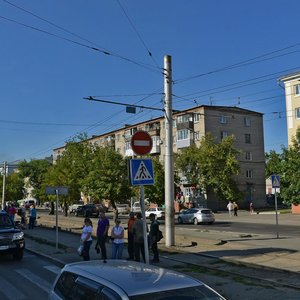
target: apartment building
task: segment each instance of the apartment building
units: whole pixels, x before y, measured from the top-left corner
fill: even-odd
[[[235,147],[242,152],[239,159],[240,163],[240,174],[236,178],[240,190],[244,192],[244,198],[239,200],[239,206],[242,208],[248,208],[251,201],[258,207],[265,205],[265,170],[264,147],[263,124],[263,117],[261,113],[243,109],[237,107],[207,106],[204,105],[195,107],[182,111],[173,114],[173,149],[175,153],[194,144],[199,145],[202,137],[209,132],[219,141],[227,136],[234,135],[235,139]],[[158,118],[131,125],[127,124],[122,128],[97,136],[90,137],[89,142],[94,143],[100,146],[111,146],[122,155],[125,157],[133,157],[134,154],[131,148],[131,138],[134,133],[139,130],[147,131],[152,137],[153,145],[150,155],[158,157],[163,163],[165,155],[165,120],[163,116]],[[208,206],[213,209],[222,209],[226,208],[227,203],[226,199],[219,199],[212,193],[208,191],[205,196]],[[181,184],[181,189],[186,199],[194,192],[189,184],[183,177]],[[64,147],[53,149],[54,162],[63,151]]]
[[[288,145],[292,145],[292,141],[296,134],[296,130],[300,128],[300,72],[296,72],[285,76],[279,79],[279,81],[284,83],[285,93],[286,106],[286,110],[288,141]]]

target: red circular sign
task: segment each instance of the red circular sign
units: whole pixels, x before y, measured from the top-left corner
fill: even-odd
[[[141,155],[145,155],[149,153],[150,153],[153,144],[152,139],[148,132],[142,131],[138,131],[134,133],[131,139],[131,147],[135,154]]]

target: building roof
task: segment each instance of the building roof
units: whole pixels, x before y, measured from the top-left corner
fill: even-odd
[[[283,82],[288,81],[294,80],[300,78],[300,71],[296,71],[298,72],[294,72],[286,75],[279,78],[278,80]]]
[[[220,106],[204,105],[201,105],[197,106],[180,111],[173,113],[174,116],[178,115],[182,115],[186,113],[190,113],[196,110],[197,109],[212,110],[228,112],[235,113],[244,113],[258,115],[260,116],[264,114],[262,113],[256,112],[251,110],[245,109],[235,106]],[[123,129],[124,130],[133,128],[145,123],[151,124],[159,121],[163,119],[164,118],[163,116],[148,120],[145,120],[141,122],[133,124],[125,124],[124,126],[106,133],[98,135],[94,135],[87,139],[87,141],[92,141],[93,139],[97,139],[103,137],[107,137]],[[65,145],[54,149],[52,150],[54,151],[65,148]],[[300,72],[299,75],[300,77]]]

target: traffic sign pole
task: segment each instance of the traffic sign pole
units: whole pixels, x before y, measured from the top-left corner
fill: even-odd
[[[279,237],[278,222],[278,213],[277,202],[277,198],[276,187],[275,190],[275,203],[276,219],[276,234],[278,240]]]

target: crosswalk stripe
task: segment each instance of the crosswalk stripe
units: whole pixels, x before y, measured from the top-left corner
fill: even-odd
[[[51,287],[50,283],[38,276],[32,272],[26,269],[17,269],[16,272],[39,287],[39,288],[43,290],[48,294],[50,291]]]
[[[8,281],[6,280],[2,277],[0,281],[0,290],[8,299],[13,300],[19,300],[26,299],[26,296],[17,289],[16,288],[15,286]]]
[[[47,265],[49,266],[44,266],[44,268],[50,271],[55,274],[59,274],[61,270],[62,269],[54,265]]]

